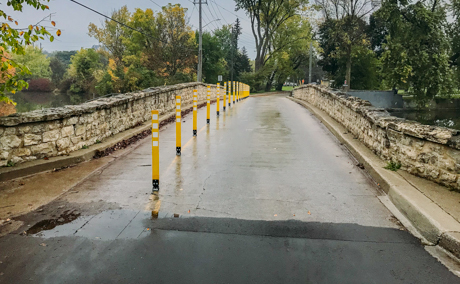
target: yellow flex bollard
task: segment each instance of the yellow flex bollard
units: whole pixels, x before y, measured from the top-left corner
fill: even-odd
[[[228,84],[228,105],[230,108],[231,104],[231,81],[229,81]]]
[[[207,124],[211,123],[210,122],[210,107],[211,93],[210,86],[207,86]]]
[[[195,88],[193,95],[193,136],[196,137],[197,135],[197,91]]]
[[[226,102],[227,86],[227,82],[224,82],[224,88],[223,103],[223,110],[225,113],[226,109]]]
[[[220,106],[220,83],[217,83],[217,93],[216,97],[217,96],[216,100],[217,116],[219,116]]]
[[[234,105],[235,103],[235,81],[233,81],[232,95],[232,99]]]
[[[176,155],[179,156],[181,155],[181,96],[176,96]]]
[[[238,84],[237,91],[237,101],[240,101],[241,85],[241,83],[239,82],[236,83]]]
[[[157,110],[152,110],[151,112],[152,126],[152,190],[155,191],[159,191],[159,111]]]

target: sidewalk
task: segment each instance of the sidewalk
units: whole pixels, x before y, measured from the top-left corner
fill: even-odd
[[[379,185],[386,194],[379,198],[400,221],[403,225],[424,243],[430,246],[439,246],[449,251],[456,257],[460,259],[460,193],[451,191],[447,188],[425,179],[414,176],[402,170],[395,172],[385,169],[386,163],[378,157],[358,140],[353,138],[344,127],[321,110],[304,101],[293,98],[289,98],[311,111],[348,149],[360,163],[364,165],[365,169]]]

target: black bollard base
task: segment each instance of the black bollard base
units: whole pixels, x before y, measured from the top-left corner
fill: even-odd
[[[176,147],[176,155],[179,156],[181,155],[181,147]]]
[[[152,191],[159,191],[159,180],[152,180]]]
[[[207,119],[207,124],[210,124],[210,119]]]
[[[197,135],[197,130],[193,130],[193,136],[196,137]]]

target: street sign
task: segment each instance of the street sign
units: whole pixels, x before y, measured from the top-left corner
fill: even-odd
[[[218,75],[218,81],[221,82],[222,80],[222,75]]]

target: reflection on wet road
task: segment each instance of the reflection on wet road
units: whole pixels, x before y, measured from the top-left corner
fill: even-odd
[[[160,190],[156,195],[151,193],[151,139],[146,139],[133,150],[79,184],[43,209],[23,217],[26,226],[0,240],[0,283],[19,283],[31,281],[41,283],[338,283],[460,283],[459,279],[425,251],[420,242],[404,230],[379,200],[380,191],[323,125],[305,109],[280,95],[273,95],[246,99],[216,117],[213,110],[210,125],[206,125],[206,109],[198,110],[198,136],[193,139],[191,115],[185,117],[182,126],[182,156],[175,156],[175,124],[160,129]]]

